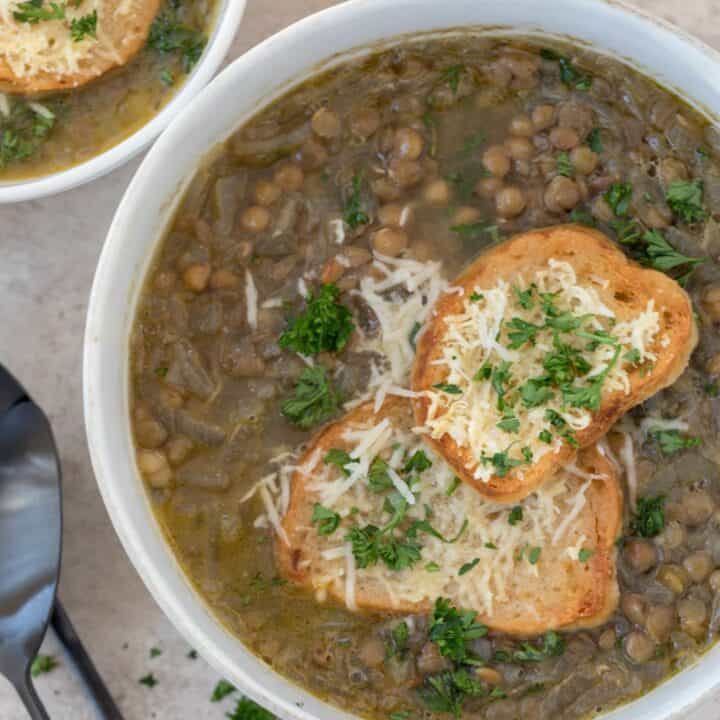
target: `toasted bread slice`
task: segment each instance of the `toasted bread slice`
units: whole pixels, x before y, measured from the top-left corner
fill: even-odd
[[[63,17],[56,19],[44,19],[34,23],[21,21],[15,11],[0,12],[0,92],[30,94],[74,88],[86,84],[112,69],[126,64],[145,45],[151,25],[159,10],[160,0],[128,0],[119,3],[114,0],[86,0],[76,8],[70,3],[57,5],[63,9]],[[97,12],[94,32],[87,32],[78,41],[72,36],[72,21],[78,22]],[[50,11],[50,4],[45,2],[45,9]]]
[[[577,465],[555,477],[515,509],[483,499],[471,486],[455,480],[452,469],[432,452],[427,455],[432,465],[418,473],[419,481],[412,486],[416,499],[395,534],[401,538],[414,521],[426,519],[443,540],[426,531],[417,534],[421,556],[406,569],[393,570],[381,560],[363,569],[345,538],[353,526],[385,526],[390,515],[382,509],[392,488],[378,493],[370,488],[367,469],[371,457],[382,457],[407,479],[409,474],[402,471],[409,458],[424,445],[412,431],[413,419],[410,401],[392,398],[376,414],[369,402],[318,433],[300,460],[293,478],[289,508],[281,524],[286,538],[276,540],[278,566],[285,577],[314,591],[320,599],[330,596],[350,608],[400,614],[429,612],[438,596],[449,598],[456,606],[474,610],[489,628],[517,635],[539,634],[549,629],[593,626],[604,622],[617,606],[618,592],[615,571],[615,542],[620,528],[622,497],[615,468],[595,447],[582,452]],[[322,535],[312,517],[317,503],[342,518],[332,534]],[[346,465],[351,477],[323,461],[332,448],[359,457]]]
[[[429,429],[426,440],[452,467],[458,475],[487,498],[507,502],[524,498],[574,458],[576,449],[593,445],[625,412],[675,381],[683,371],[698,340],[690,299],[680,285],[665,274],[637,265],[603,234],[583,226],[565,225],[524,233],[485,252],[453,282],[458,291],[441,296],[418,340],[411,387],[420,395],[413,400],[417,423]],[[569,373],[561,383],[557,372]]]

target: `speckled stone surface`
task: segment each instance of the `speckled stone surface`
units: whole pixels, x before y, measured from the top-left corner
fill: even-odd
[[[188,718],[222,719],[232,704],[230,698],[219,705],[208,702],[218,675],[201,659],[188,659],[188,646],[155,605],[127,559],[114,534],[95,485],[89,461],[83,429],[81,391],[81,355],[86,306],[95,264],[112,215],[139,161],[134,162],[89,186],[46,200],[0,208],[0,359],[14,371],[48,412],[53,422],[64,466],[65,529],[63,571],[60,593],[76,626],[128,720],[184,720]],[[247,14],[232,49],[232,58],[298,18],[334,4],[333,0],[249,0]],[[53,720],[89,720],[97,716],[69,662],[51,635],[43,650],[58,656],[60,667],[36,683]],[[720,0],[636,0],[638,5],[675,22],[720,49]],[[0,678],[0,720],[25,720],[26,716],[11,688]],[[716,720],[720,714],[720,695],[709,699],[687,716],[688,720]],[[159,682],[152,690],[138,683],[137,679],[152,671]],[[150,659],[150,647],[160,647],[163,655]]]

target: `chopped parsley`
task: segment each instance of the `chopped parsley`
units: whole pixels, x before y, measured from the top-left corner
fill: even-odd
[[[38,654],[34,659],[31,665],[30,671],[33,678],[50,672],[57,667],[58,663],[53,655]]]
[[[153,673],[149,673],[138,680],[138,683],[150,688],[154,687],[159,683]]]
[[[415,540],[407,538],[402,539],[393,536],[373,525],[368,525],[363,528],[354,525],[344,538],[352,544],[352,551],[358,567],[363,569],[374,565],[381,561],[389,568],[393,570],[400,570],[412,567],[421,559],[421,547]]]
[[[288,420],[302,429],[307,430],[328,420],[338,411],[341,400],[338,392],[327,377],[327,371],[323,366],[318,364],[303,370],[295,387],[294,395],[283,402],[281,406],[281,412]]]
[[[428,572],[436,572],[440,570],[440,566],[437,563],[433,561],[426,564],[425,569]]]
[[[171,54],[178,54],[181,58],[184,72],[189,72],[200,59],[206,44],[206,39],[201,32],[180,22],[169,13],[163,13],[154,20],[151,26],[147,43],[148,47],[164,55]]]
[[[472,678],[464,667],[457,670],[447,671],[426,677],[420,691],[420,696],[429,709],[435,712],[449,713],[458,718],[461,716],[463,704],[467,696],[481,696],[485,694],[484,688],[480,682]]]
[[[554,631],[547,631],[543,637],[540,646],[535,646],[529,643],[521,643],[521,650],[515,651],[512,656],[515,661],[520,662],[539,662],[547,658],[561,656],[565,651],[565,643],[561,636]]]
[[[575,173],[575,169],[571,159],[569,153],[565,151],[559,154],[556,161],[556,168],[559,175],[572,178]]]
[[[512,433],[518,433],[520,426],[520,422],[518,418],[513,414],[508,414],[503,416],[502,420],[497,423],[496,426],[497,427],[505,432]]]
[[[161,71],[160,76],[160,82],[167,87],[171,87],[175,84],[175,79],[173,73],[166,69]]]
[[[55,115],[48,107],[46,113],[42,114],[35,111],[27,104],[18,102],[14,104],[9,118],[4,118],[0,124],[0,169],[14,162],[20,162],[32,156],[43,144],[48,137],[55,124]]]
[[[451,231],[463,237],[471,238],[477,238],[484,234],[488,234],[494,242],[499,239],[499,230],[497,225],[485,222],[476,222],[451,226]]]
[[[534,303],[532,296],[536,286],[533,284],[524,290],[520,290],[518,287],[514,287],[514,292],[517,300],[521,307],[526,310],[533,309]]]
[[[540,558],[542,548],[538,547],[534,547],[529,550],[528,556],[528,560],[531,565],[536,565]]]
[[[536,337],[538,332],[543,329],[541,326],[530,323],[517,317],[515,317],[505,324],[508,331],[508,337],[510,341],[508,345],[508,349],[518,349],[527,343],[534,346]]]
[[[323,460],[324,464],[329,465],[334,465],[339,468],[344,475],[349,477],[350,473],[346,466],[350,464],[359,462],[357,459],[351,458],[347,452],[343,450],[335,448],[331,448],[326,454]]]
[[[413,471],[421,473],[433,466],[431,461],[423,450],[416,450],[413,454],[406,462],[403,468],[404,472],[408,473]]]
[[[659,230],[653,229],[646,232],[642,237],[645,243],[644,254],[644,261],[653,268],[665,272],[680,267],[686,267],[686,272],[677,280],[683,285],[692,273],[696,266],[705,262],[705,258],[686,256],[674,249]]]
[[[592,84],[592,78],[588,75],[584,74],[575,67],[570,58],[550,49],[541,49],[540,56],[545,60],[558,63],[561,81],[568,87],[583,91],[589,90]]]
[[[538,438],[540,441],[548,444],[552,442],[552,436],[551,432],[546,429],[544,429],[538,434]]]
[[[531,378],[524,383],[520,388],[520,394],[523,404],[527,408],[537,407],[544,404],[550,400],[554,394],[549,385],[550,380],[549,376],[542,376],[537,378]]]
[[[510,512],[508,518],[508,522],[512,527],[523,521],[523,507],[518,505],[513,507]]]
[[[469,572],[477,566],[480,561],[479,558],[475,558],[471,561],[463,564],[458,571],[458,575],[460,576],[464,575]]]
[[[236,687],[228,681],[221,679],[214,688],[211,697],[211,702],[215,703],[219,702],[232,693],[236,692]]]
[[[582,563],[587,563],[590,558],[594,555],[594,550],[585,548],[581,548],[578,553],[578,560]]]
[[[463,393],[462,389],[458,386],[454,384],[442,383],[438,383],[433,385],[433,387],[442,391],[448,394],[455,395],[459,395]]]
[[[354,329],[351,312],[339,302],[340,289],[334,284],[326,283],[321,285],[317,294],[308,294],[305,311],[289,322],[289,326],[280,337],[279,344],[281,348],[294,351],[309,356],[325,351],[330,352],[339,352],[345,348]]]
[[[152,647],[151,649],[150,647],[149,655],[151,659],[154,658],[158,657],[162,655],[162,650],[156,647]]]
[[[72,19],[70,27],[71,32],[71,36],[74,42],[79,42],[88,37],[97,39],[97,19],[98,21],[97,10],[92,10],[94,11],[79,18]]]
[[[481,294],[474,291],[469,295],[469,300],[472,302],[477,302],[483,299],[485,297]]]
[[[416,342],[417,336],[422,326],[420,322],[416,321],[413,325],[408,337],[408,340],[414,351],[416,348]]]
[[[701,444],[700,438],[696,437],[682,435],[678,429],[668,429],[664,430],[656,427],[649,430],[650,436],[657,440],[663,454],[667,455],[671,455],[688,448],[696,447]]]
[[[471,153],[478,149],[486,140],[486,134],[481,130],[477,132],[465,137],[463,144],[463,154]]]
[[[466,663],[475,659],[468,652],[467,643],[472,640],[486,636],[488,631],[485,625],[475,622],[477,612],[470,610],[459,610],[451,605],[450,600],[440,597],[435,602],[432,619],[429,631],[429,639],[436,644],[441,655],[457,663]],[[471,562],[473,568],[479,560]]]
[[[388,471],[389,467],[387,463],[377,455],[371,462],[368,472],[368,483],[371,490],[376,493],[383,492],[393,487],[393,484]]]
[[[703,221],[707,214],[703,205],[703,181],[699,179],[689,181],[677,180],[670,183],[666,195],[668,205],[676,216],[686,223],[691,223]]]
[[[226,714],[229,720],[276,720],[275,716],[247,697],[243,697],[237,701],[234,712]]]
[[[457,64],[447,68],[442,71],[442,78],[449,86],[453,93],[457,93],[461,77],[465,70],[465,65]]]
[[[633,193],[631,183],[613,183],[604,195],[605,199],[617,217],[622,217],[628,214]]]
[[[336,531],[340,523],[340,515],[316,502],[313,508],[313,513],[311,519],[311,523],[317,526],[317,535],[324,536],[330,535]]]
[[[594,218],[591,213],[587,208],[577,207],[570,212],[570,220],[574,223],[581,224],[590,227],[595,227],[596,223]]]
[[[599,153],[603,152],[602,132],[600,127],[596,127],[592,129],[587,137],[586,141],[588,145],[594,152]]]
[[[444,493],[449,497],[453,495],[461,484],[461,480],[456,476],[455,476]]]
[[[523,459],[511,458],[508,453],[508,450],[494,453],[492,456],[485,455],[484,450],[480,458],[482,463],[486,465],[492,465],[495,473],[498,477],[505,477],[513,468],[532,463],[532,452],[529,447],[523,447],[521,451],[523,456]]]
[[[391,645],[388,649],[388,656],[390,657],[403,654],[407,648],[409,639],[409,627],[405,621],[400,621],[391,631]]]
[[[346,224],[353,230],[362,225],[366,224],[371,220],[363,208],[362,201],[363,177],[358,173],[353,176],[350,192],[345,203],[343,217]]]
[[[646,497],[638,498],[637,502],[636,511],[631,521],[630,527],[632,532],[637,535],[648,538],[657,536],[661,533],[665,526],[664,506],[665,502],[665,496],[660,495],[655,497]]]
[[[635,245],[641,239],[643,232],[643,228],[635,219],[619,218],[614,220],[610,221],[609,225],[615,233],[617,242],[624,245]]]
[[[720,387],[717,382],[709,382],[704,385],[704,390],[707,395],[711,397],[717,397],[720,393]]]
[[[41,21],[62,20],[66,18],[65,5],[60,3],[50,2],[46,7],[43,0],[29,0],[17,4],[13,13],[13,17],[17,22],[21,22],[33,25]]]
[[[639,350],[634,348],[623,354],[623,360],[631,364],[636,365],[641,362],[641,354]]]

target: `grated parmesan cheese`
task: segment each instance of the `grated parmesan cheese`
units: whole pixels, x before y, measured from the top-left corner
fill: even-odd
[[[513,411],[520,423],[519,432],[510,434],[497,425],[503,420],[503,412],[498,406],[498,395],[490,379],[474,380],[475,373],[486,363],[495,368],[503,361],[511,363],[510,389],[517,390],[526,380],[546,375],[542,360],[554,350],[552,333],[539,331],[533,343],[526,343],[516,350],[507,347],[504,324],[516,319],[541,327],[545,324],[544,312],[537,298],[531,308],[524,308],[515,297],[515,288],[527,288],[531,282],[526,278],[517,277],[512,284],[501,280],[492,288],[474,288],[480,299],[465,299],[462,313],[445,318],[446,327],[441,357],[434,363],[448,368],[444,383],[457,386],[461,392],[450,395],[440,389],[428,391],[427,432],[436,440],[448,434],[460,447],[473,449],[473,472],[476,479],[486,482],[496,473],[491,463],[482,463],[482,459],[506,451],[510,444],[530,449],[534,463],[548,452],[558,451],[563,441],[555,432],[552,443],[541,442],[538,435],[549,427],[545,412],[550,409],[560,414],[572,432],[581,430],[590,424],[593,415],[587,408],[564,407],[561,394],[556,389],[551,398],[534,407],[527,407],[520,401],[514,403]],[[639,354],[640,362],[654,361],[653,344],[660,329],[658,313],[650,300],[646,309],[631,320],[616,323],[613,313],[603,302],[593,286],[580,284],[570,263],[550,259],[547,265],[532,276],[538,294],[550,293],[559,312],[569,312],[576,316],[589,316],[586,327],[594,331],[611,330],[621,346],[621,354],[633,350]],[[604,343],[588,350],[588,340],[571,334],[562,334],[562,341],[581,352],[591,367],[585,380],[606,372],[616,352],[613,346]],[[630,392],[630,380],[621,358],[608,373],[602,390]]]
[[[582,484],[568,475],[562,476],[520,503],[523,509],[523,520],[512,526],[508,521],[510,506],[484,500],[469,486],[461,483],[448,498],[447,491],[455,475],[441,457],[429,451],[412,432],[400,429],[386,418],[375,426],[350,428],[343,439],[355,447],[347,452],[358,461],[346,467],[353,473],[356,465],[366,469],[377,455],[383,456],[391,470],[389,474],[398,493],[414,495],[406,513],[409,520],[424,519],[426,506],[432,508],[431,526],[446,537],[455,537],[465,525],[465,530],[455,543],[447,543],[429,534],[422,535],[422,560],[413,568],[394,572],[381,563],[365,568],[357,568],[350,545],[337,546],[339,535],[318,537],[320,555],[324,561],[320,566],[309,565],[313,587],[319,598],[333,583],[342,583],[347,608],[356,609],[358,585],[382,588],[393,604],[431,602],[438,596],[453,596],[461,606],[471,607],[482,614],[491,613],[497,604],[511,600],[519,605],[518,612],[536,612],[533,599],[522,593],[522,588],[546,568],[558,572],[557,564],[572,551],[575,563],[581,547],[592,547],[597,538],[589,537],[596,524],[576,522],[586,504],[586,492],[591,480]],[[318,454],[306,465],[311,477],[308,502],[318,502],[346,518],[352,513],[353,521],[362,527],[366,524],[383,525],[383,497],[371,491],[366,481],[350,483],[336,468],[319,462]],[[433,464],[420,475],[412,491],[394,469],[421,447]],[[535,566],[522,556],[527,549],[536,546],[544,550]],[[480,557],[480,562],[458,582],[458,568]],[[427,563],[436,563],[440,569],[431,573],[423,569]],[[342,493],[336,493],[339,482],[345,487]],[[550,538],[559,546],[557,550],[551,547]],[[359,473],[365,478],[367,469]]]
[[[252,330],[256,330],[258,321],[258,295],[254,280],[250,270],[246,268],[245,273],[245,292],[247,311],[247,320],[248,324]]]

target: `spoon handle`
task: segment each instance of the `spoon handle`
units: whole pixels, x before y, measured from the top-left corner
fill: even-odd
[[[68,651],[82,675],[99,709],[104,720],[123,720],[123,717],[73,627],[67,614],[59,599],[56,599],[51,622],[56,633]]]
[[[31,720],[50,720],[48,715],[28,675],[20,681],[16,683],[15,687],[30,716]]]

